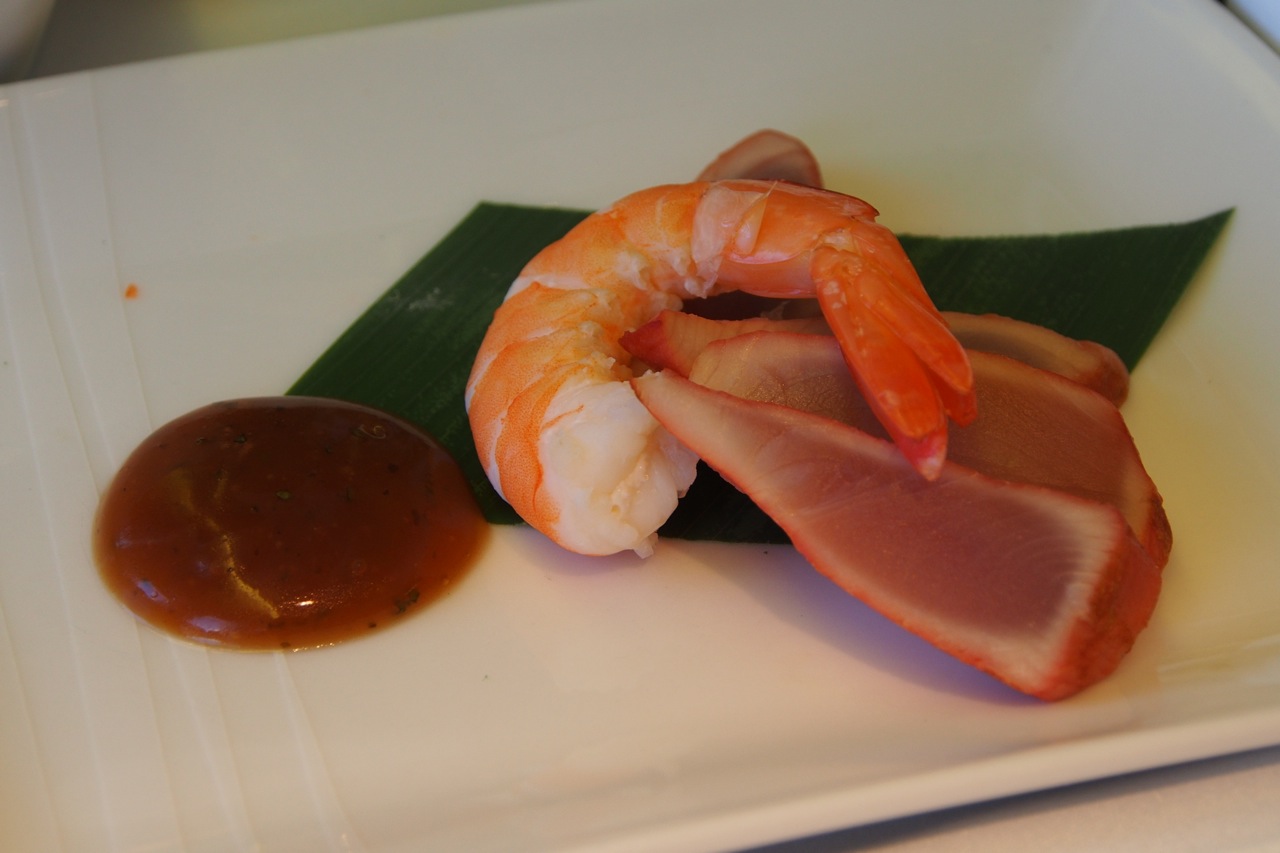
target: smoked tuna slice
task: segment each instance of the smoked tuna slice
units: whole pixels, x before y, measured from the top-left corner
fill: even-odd
[[[736,320],[712,319],[687,313],[664,310],[652,321],[623,335],[619,341],[627,351],[654,368],[671,368],[685,376],[689,374],[695,359],[713,342],[757,331],[784,331],[819,334],[828,333],[825,321],[821,316],[788,320],[774,320],[761,317]]]
[[[942,312],[952,331],[965,350],[989,352],[1010,357],[1040,369],[1055,373],[1092,389],[1119,407],[1127,397],[1129,378],[1127,368],[1115,352],[1100,344],[1070,338],[1041,326],[993,314],[974,315],[955,312]],[[745,320],[711,319],[682,312],[664,311],[651,322],[625,335],[622,340],[624,347],[642,361],[656,367],[670,367],[687,376],[693,361],[710,342],[753,331],[770,330],[831,334],[821,315],[802,315],[780,320],[758,317]],[[797,311],[803,311],[802,300],[790,303]]]
[[[1028,694],[1050,701],[1067,697],[1111,674],[1147,622],[1158,597],[1161,574],[1114,507],[1046,489],[995,480],[949,462],[932,483],[918,476],[891,444],[825,418],[772,404],[754,402],[704,388],[667,370],[632,380],[640,399],[662,424],[730,482],[748,495],[786,531],[801,554],[842,588],[941,649]]]
[[[1146,471],[1120,411],[1105,397],[1079,384],[1004,356],[971,350],[970,355],[978,398],[978,419],[966,426],[950,427],[947,458],[991,477],[1063,490],[1083,498],[1110,503],[1121,510],[1138,539],[1161,568],[1169,557],[1172,535],[1159,492]],[[757,401],[774,403],[835,419],[877,436],[886,436],[848,373],[836,342],[831,337],[779,332],[758,332],[712,342],[695,361],[688,377],[698,384]]]
[[[944,311],[944,315],[953,333],[965,348],[1007,356],[1038,368],[1058,374],[1091,388],[1106,397],[1118,407],[1127,397],[1129,382],[1128,370],[1117,354],[1106,346],[1093,342],[1069,338],[1042,326],[993,314],[978,315]]]
[[[722,153],[699,174],[697,181],[708,181],[739,179],[781,180],[821,188],[823,183],[818,161],[806,144],[797,138],[776,130],[764,129],[749,135]]]

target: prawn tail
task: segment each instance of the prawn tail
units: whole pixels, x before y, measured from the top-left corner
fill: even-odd
[[[840,344],[851,373],[883,427],[913,466],[927,479],[936,479],[946,458],[948,418],[962,425],[972,422],[977,413],[973,377],[967,356],[926,294],[904,254],[866,253],[826,246],[814,251],[812,274],[821,310]]]

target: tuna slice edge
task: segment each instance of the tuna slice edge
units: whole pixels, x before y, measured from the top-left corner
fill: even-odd
[[[632,380],[639,398],[663,425],[731,483],[749,496],[787,532],[798,551],[820,572],[882,614],[946,652],[1028,694],[1046,700],[1064,699],[1108,676],[1117,666],[1149,619],[1160,590],[1160,570],[1115,507],[1046,488],[997,480],[950,462],[935,482],[919,478],[891,444],[830,419],[775,404],[747,400],[700,386],[672,372],[663,370]]]
[[[1159,492],[1146,471],[1120,411],[1105,396],[1060,375],[1000,355],[969,351],[978,397],[978,418],[970,425],[949,430],[948,457],[959,464],[997,479],[1043,486],[1116,506],[1125,516],[1136,536],[1160,567],[1167,562],[1173,538]],[[698,384],[749,399],[778,404],[831,418],[887,439],[846,368],[836,340],[828,336],[771,331],[750,333],[713,341],[705,347],[686,376]]]

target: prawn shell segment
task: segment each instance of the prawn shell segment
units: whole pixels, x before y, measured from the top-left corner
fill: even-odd
[[[496,489],[533,526],[571,550],[589,554],[606,554],[628,549],[649,551],[653,532],[666,519],[692,480],[697,460],[662,428],[636,399],[626,382],[631,376],[630,357],[617,342],[623,331],[673,304],[662,292],[630,288],[610,289],[549,287],[535,281],[522,287],[500,307],[467,386],[468,413],[480,460]]]
[[[847,365],[886,429],[921,475],[935,477],[945,457],[948,418],[964,425],[977,416],[972,373],[966,354],[935,307],[894,233],[874,221],[878,211],[860,199],[804,186],[743,181],[726,181],[710,185],[694,225],[696,254],[715,256],[716,293],[735,289],[776,298],[815,296],[843,351]],[[700,230],[718,236],[719,242],[697,238]]]
[[[651,551],[652,536],[693,478],[692,455],[667,437],[632,399],[630,357],[618,343],[623,334],[689,299],[736,291],[774,298],[817,296],[851,367],[877,404],[877,412],[920,472],[932,477],[945,454],[947,414],[964,421],[963,400],[973,400],[967,357],[942,322],[893,234],[872,221],[877,211],[859,199],[799,185],[765,181],[737,180],[653,187],[638,192],[589,217],[530,261],[513,284],[480,347],[465,397],[480,459],[496,488],[527,521],[569,549],[595,555],[621,550]],[[857,330],[874,328],[884,344]],[[587,435],[601,446],[588,448]]]
[[[678,307],[683,299],[707,296],[711,283],[699,273],[691,237],[706,185],[663,185],[639,191],[586,218],[561,239],[546,247],[528,263],[512,286],[508,298],[535,282],[554,288],[615,290],[634,289],[660,294],[669,304]],[[654,316],[650,314],[642,319],[618,315],[617,322],[635,321],[637,326]]]

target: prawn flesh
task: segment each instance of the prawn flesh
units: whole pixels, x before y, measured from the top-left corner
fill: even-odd
[[[930,299],[893,232],[875,222],[877,211],[867,202],[836,192],[778,181],[727,180],[662,186],[639,191],[594,214],[532,259],[513,283],[482,341],[468,381],[465,400],[478,455],[492,484],[527,522],[570,551],[601,555],[630,549],[647,556],[656,534],[694,478],[697,457],[658,423],[637,397],[628,380],[643,370],[619,343],[623,334],[686,302],[735,290],[780,299],[815,297],[838,342],[849,370],[892,440],[924,478],[937,478],[945,458],[948,418],[964,425],[976,417],[973,375],[965,352]]]

